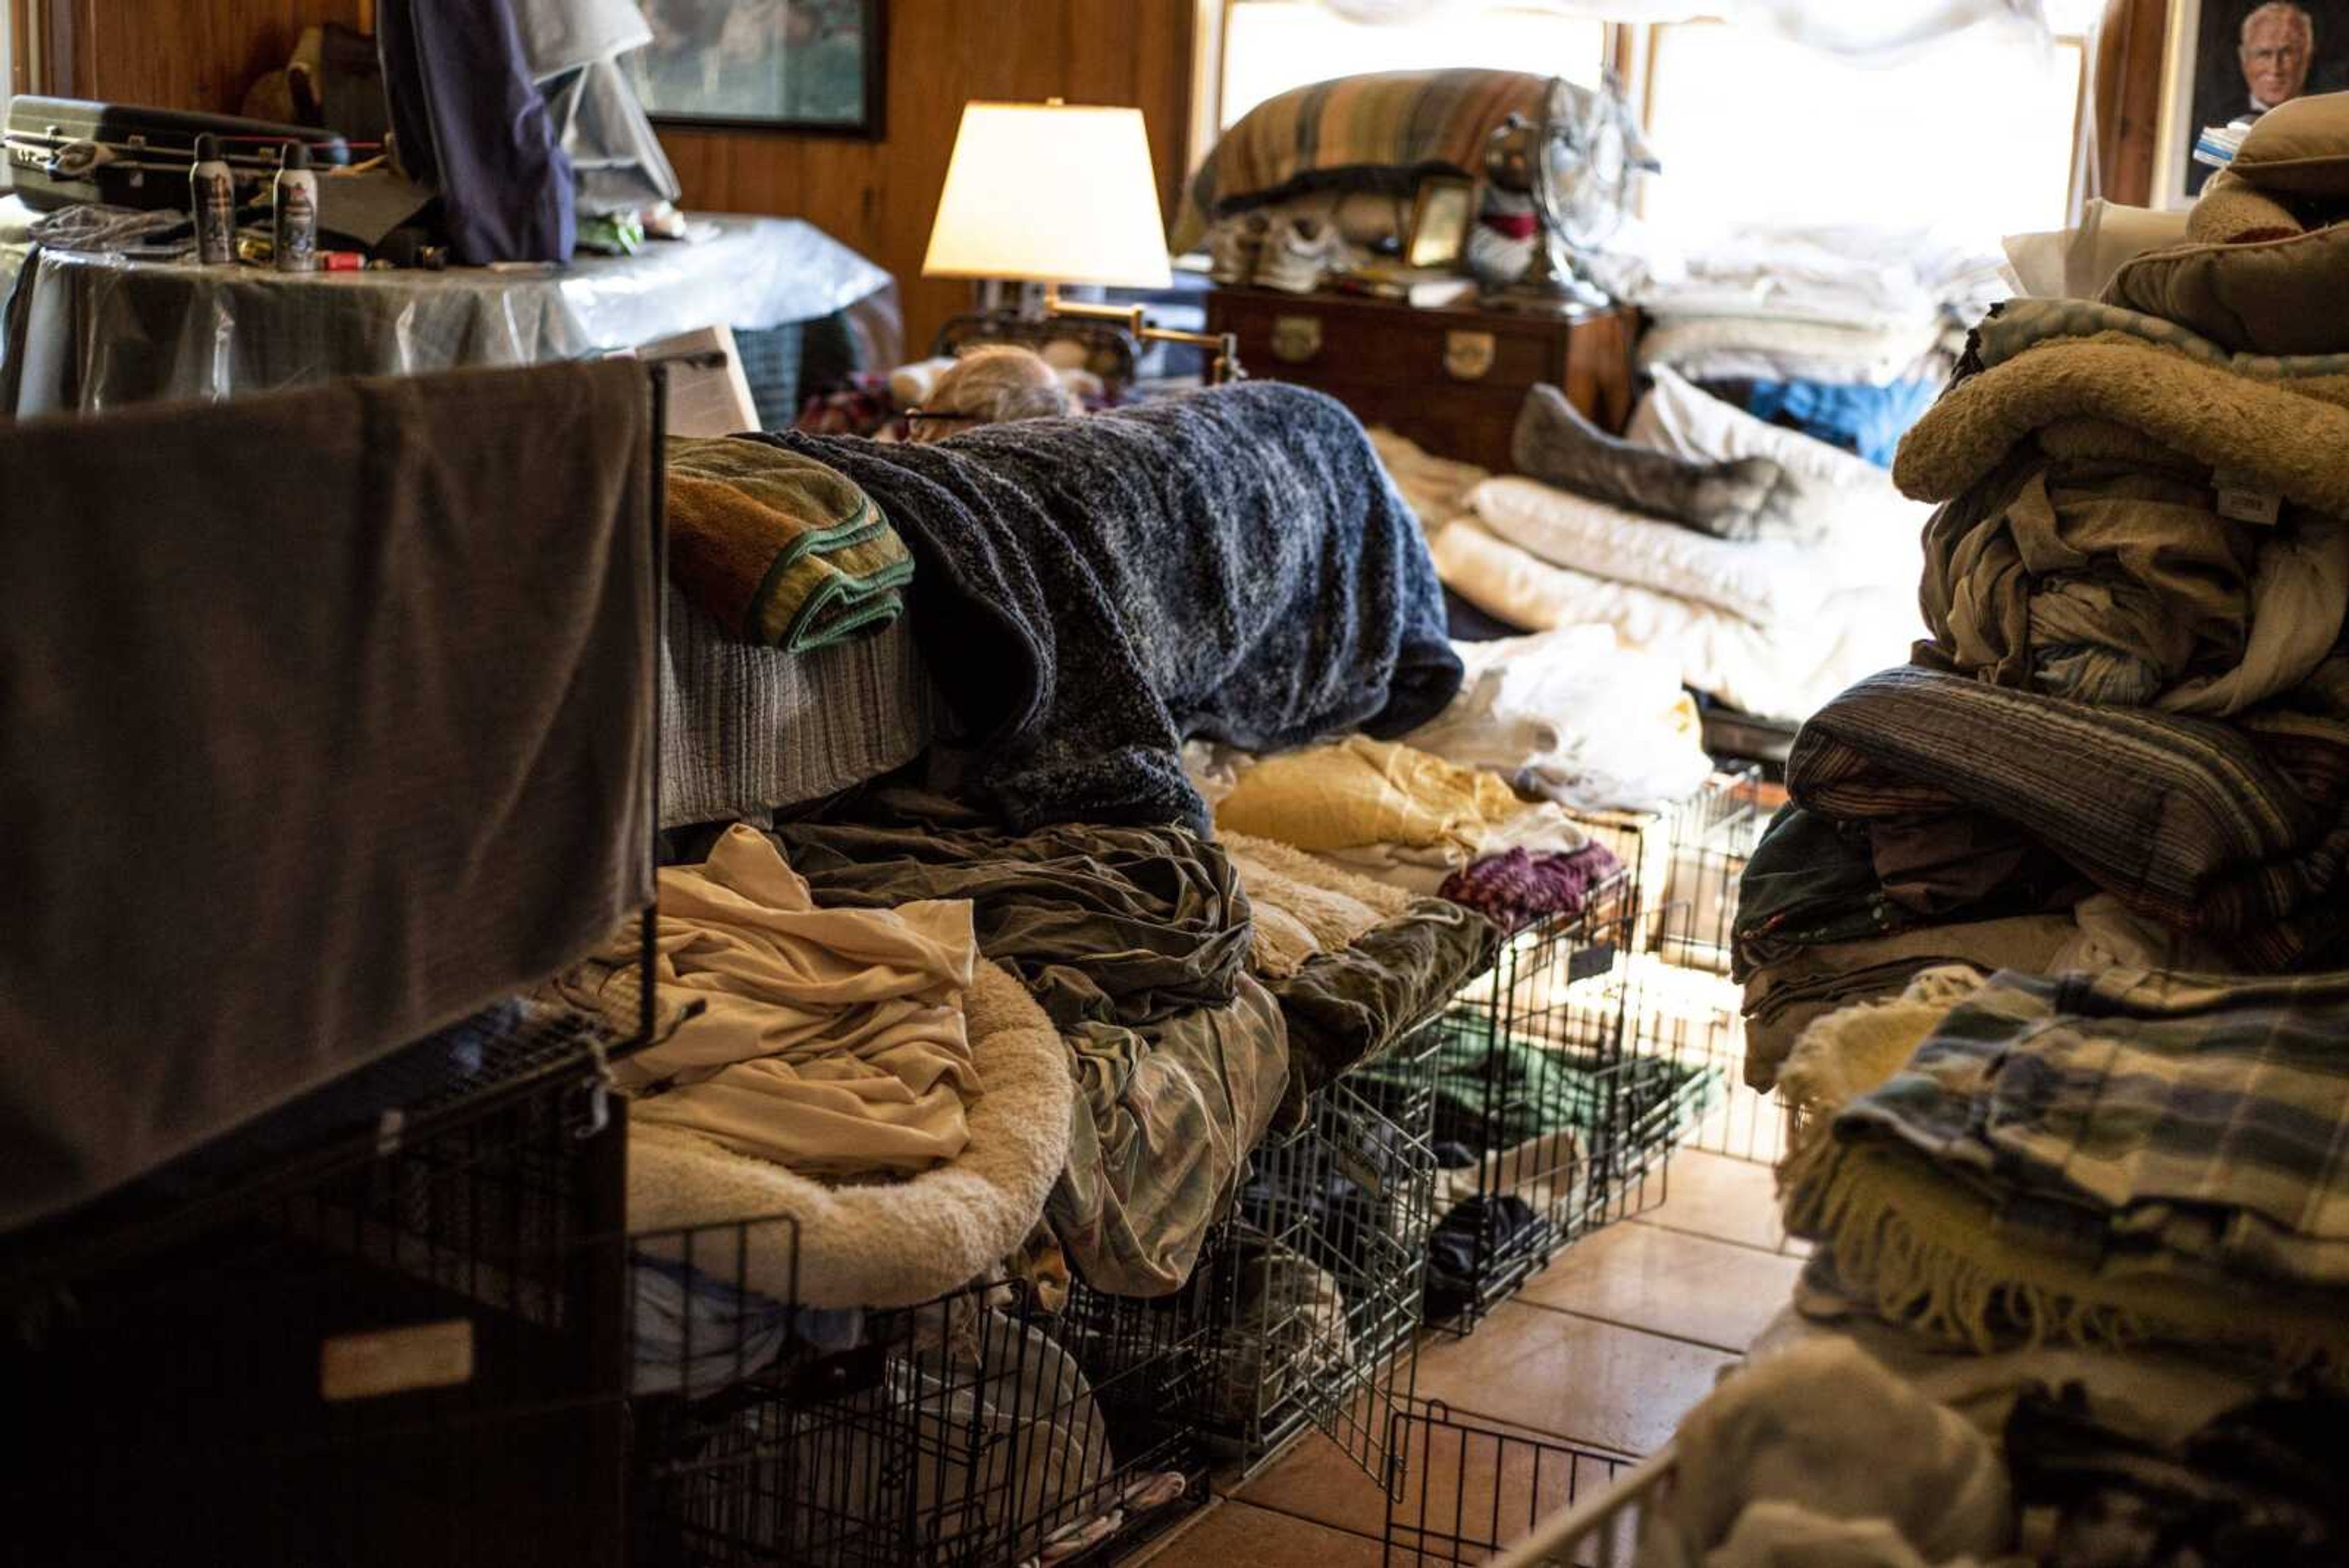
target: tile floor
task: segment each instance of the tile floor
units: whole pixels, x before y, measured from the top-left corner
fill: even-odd
[[[1575,1245],[1464,1339],[1432,1334],[1421,1351],[1417,1395],[1444,1401],[1463,1417],[1636,1456],[1662,1445],[1687,1407],[1700,1398],[1789,1299],[1802,1250],[1783,1234],[1768,1167],[1686,1150],[1672,1158],[1660,1203]],[[1387,1503],[1383,1492],[1332,1443],[1311,1436],[1252,1480],[1218,1487],[1216,1501],[1143,1559],[1154,1568],[1371,1568],[1380,1563]],[[1432,1490],[1441,1496],[1451,1478],[1435,1476]]]

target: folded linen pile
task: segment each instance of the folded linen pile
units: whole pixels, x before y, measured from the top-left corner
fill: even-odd
[[[1538,387],[1519,426],[1518,476],[1489,478],[1469,488],[1431,546],[1439,576],[1460,597],[1505,623],[1539,630],[1586,623],[1610,626],[1623,646],[1672,661],[1683,684],[1750,713],[1799,719],[1859,675],[1896,659],[1918,631],[1909,587],[1918,573],[1916,537],[1928,511],[1901,498],[1879,469],[1806,436],[1763,422],[1661,368],[1620,443],[1537,412],[1549,402]],[[1638,463],[1622,460],[1625,445],[1645,455]]]
[[[2341,1379],[2349,1362],[2349,1194],[2338,1152],[2349,1144],[2349,1064],[2337,1046],[2349,1017],[2349,985],[2341,975],[2207,982],[2125,968],[2046,978],[1943,969],[1918,977],[1899,1006],[1845,1010],[1806,1030],[1786,1071],[1805,1101],[1808,1128],[1782,1172],[1789,1230],[1822,1244],[1822,1271],[1842,1294],[1889,1321],[1982,1350],[2014,1338],[2106,1345],[2163,1341],[2232,1351]]]
[[[1307,1095],[1364,1060],[1373,1060],[1442,1008],[1460,987],[1489,965],[1499,934],[1495,925],[1454,900],[1417,897],[1391,884],[1370,879],[1290,846],[1227,830],[1219,836],[1252,915],[1250,967],[1278,999],[1288,1033],[1291,1071],[1284,1119],[1295,1126]]]
[[[1955,348],[1996,295],[1997,257],[1943,243],[1926,232],[1846,228],[1741,229],[1695,249],[1669,275],[1640,279],[1632,296],[1651,322],[1637,350],[1642,369],[1669,369],[1755,415],[1886,466],[1901,434],[1930,403],[1955,361]]]
[[[1735,937],[1748,1006],[1778,1046],[1816,1003],[1866,995],[1937,958],[2042,970],[2090,961],[2271,973],[2321,963],[2347,937],[2336,895],[2349,855],[2349,659],[2338,651],[2349,596],[2349,360],[2242,355],[2161,319],[2092,302],[2023,300],[2000,307],[1976,335],[1963,375],[1905,442],[1896,474],[1911,493],[1942,503],[1927,532],[1922,601],[1930,631],[1909,667],[1869,676],[1814,715],[1787,761],[1793,806],[1750,869]],[[2065,925],[2103,929],[2102,947],[2084,950]],[[2004,920],[2024,914],[2049,917],[2027,931]]]
[[[1310,852],[1363,876],[1415,892],[1433,895],[1451,874],[1513,846],[1550,854],[1578,850],[1587,840],[1581,828],[1554,802],[1525,802],[1496,774],[1454,764],[1411,746],[1355,735],[1331,743],[1261,758],[1223,753],[1237,776],[1214,805],[1217,826]]]
[[[1044,1209],[1072,1265],[1093,1288],[1138,1296],[1167,1293],[1183,1284],[1243,1162],[1268,1128],[1290,1077],[1287,1032],[1275,997],[1247,971],[1250,940],[1247,902],[1221,850],[1180,828],[1064,825],[1019,835],[991,826],[980,813],[933,795],[889,789],[853,805],[858,819],[790,823],[772,835],[827,908],[886,911],[939,899],[968,899],[978,950],[1017,973],[1061,1035],[1075,1091],[1067,1161]]]

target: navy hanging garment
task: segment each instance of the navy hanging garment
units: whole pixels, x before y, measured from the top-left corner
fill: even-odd
[[[451,255],[465,265],[506,261],[563,261],[570,258],[575,237],[574,172],[554,130],[544,99],[532,78],[509,0],[378,0],[377,23],[387,98],[401,161],[412,178],[439,191]]]

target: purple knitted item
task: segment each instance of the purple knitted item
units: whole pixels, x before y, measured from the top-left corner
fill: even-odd
[[[1442,898],[1472,908],[1513,932],[1552,914],[1578,915],[1591,889],[1617,873],[1620,862],[1605,846],[1593,841],[1574,851],[1534,854],[1519,846],[1480,860],[1449,877],[1439,890]]]

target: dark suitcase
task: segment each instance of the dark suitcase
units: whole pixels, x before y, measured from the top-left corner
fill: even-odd
[[[48,211],[78,203],[98,202],[140,209],[187,208],[195,139],[207,132],[218,138],[243,200],[253,199],[275,174],[283,145],[297,140],[308,144],[314,167],[347,166],[351,161],[346,140],[330,131],[233,117],[19,94],[9,104],[3,144],[16,194],[36,210]]]

